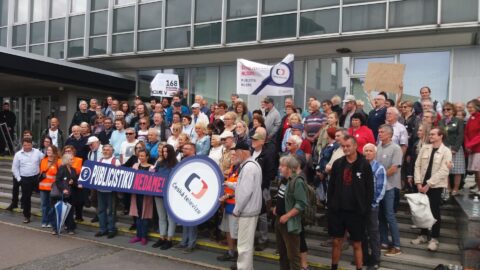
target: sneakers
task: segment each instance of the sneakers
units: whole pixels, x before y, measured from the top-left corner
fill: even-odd
[[[423,235],[419,235],[416,239],[411,240],[411,243],[415,245],[419,245],[427,243],[428,241],[427,237]]]
[[[455,191],[454,189],[451,193],[451,196],[455,196],[462,195],[458,192],[460,191]]]
[[[429,241],[427,249],[428,248],[429,251],[437,251],[439,246],[439,243],[437,239],[433,238]]]
[[[401,249],[392,247],[389,251],[385,253],[385,256],[390,257],[392,257],[402,254],[402,253]]]
[[[217,260],[220,261],[229,261],[236,262],[237,258],[233,255],[232,256],[228,250],[227,252],[222,255],[217,257]]]
[[[141,242],[140,240],[141,244],[142,245],[144,246],[148,244],[148,239],[146,238],[141,238]]]
[[[47,228],[47,225],[45,224],[43,224],[42,223],[41,228]]]
[[[383,244],[381,246],[381,251],[384,252],[388,252],[390,249],[391,248],[387,245]]]
[[[158,248],[162,246],[165,242],[165,241],[164,239],[160,239],[156,241],[152,246],[154,248]]]
[[[129,242],[130,243],[136,243],[141,241],[141,238],[139,237],[134,237],[130,239]]]
[[[162,250],[167,250],[171,248],[173,246],[172,241],[170,241],[166,240],[160,248]]]
[[[48,228],[52,228],[52,225],[51,224],[47,224],[46,227]]]
[[[25,218],[23,222],[25,224],[31,223],[30,222],[30,218]]]

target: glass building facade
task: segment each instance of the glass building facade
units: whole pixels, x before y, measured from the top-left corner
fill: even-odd
[[[90,0],[0,0],[0,46],[64,60],[105,59],[124,56],[128,57],[169,54],[175,52],[194,55],[203,51],[227,48],[253,48],[257,45],[274,44],[291,44],[316,41],[320,42],[348,37],[397,33],[407,35],[440,29],[479,27],[479,0]],[[421,86],[428,85],[434,90],[434,97],[439,100],[449,99],[449,93],[453,48],[444,48],[439,50],[402,52],[363,56],[315,56],[299,58],[295,61],[295,103],[302,108],[310,96],[321,98],[348,92],[364,98],[362,87],[368,62],[406,63],[408,67],[405,76],[405,96],[415,99]],[[139,96],[149,96],[149,82],[157,72],[175,73],[179,75],[182,86],[189,89],[191,94],[201,94],[211,102],[218,100],[228,100],[231,93],[235,92],[236,74],[235,63],[213,59],[211,64],[200,65],[139,68],[128,72],[137,75]],[[266,63],[274,63],[280,59],[262,59]]]

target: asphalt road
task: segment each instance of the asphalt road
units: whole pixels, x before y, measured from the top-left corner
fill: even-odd
[[[53,236],[47,231],[7,222],[2,219],[0,223],[0,269],[63,269],[86,270],[97,269],[101,270],[114,269],[143,269],[147,270],[158,269],[193,270],[210,269],[179,260],[174,260],[119,247],[105,245],[78,237],[62,236],[59,237]]]

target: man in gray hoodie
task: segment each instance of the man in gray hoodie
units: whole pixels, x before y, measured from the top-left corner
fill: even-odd
[[[236,204],[232,214],[238,218],[238,240],[237,244],[238,256],[237,264],[231,266],[231,269],[253,270],[253,256],[255,232],[259,215],[262,207],[262,192],[261,188],[262,178],[262,171],[259,165],[251,156],[249,147],[246,142],[240,142],[235,147],[236,154],[234,160],[235,165],[240,165],[240,170],[235,193]]]

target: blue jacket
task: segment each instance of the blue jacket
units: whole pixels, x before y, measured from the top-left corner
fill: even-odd
[[[379,162],[375,160],[374,160],[369,164],[371,164],[372,170],[374,177],[374,195],[372,204],[372,208],[378,207],[379,203],[383,198],[385,193],[387,180],[386,171],[383,165]]]
[[[158,150],[158,146],[160,142],[161,141],[157,141],[154,143],[147,142],[146,145],[146,149],[149,153],[150,155],[150,159],[154,159],[155,160],[157,159],[159,155]]]
[[[166,109],[166,119],[169,124],[172,123],[173,119],[173,105]],[[181,114],[184,115],[190,115],[190,111],[187,106],[182,105],[181,108]]]

